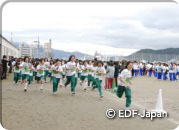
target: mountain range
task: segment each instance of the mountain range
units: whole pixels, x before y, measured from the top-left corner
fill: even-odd
[[[52,47],[52,50],[53,58],[57,59],[58,58],[63,58],[67,59],[71,56],[69,55],[75,55],[77,59],[78,58],[82,58],[86,56],[90,56],[87,54],[76,51],[72,52],[62,51],[64,50],[53,49]],[[39,58],[43,58],[44,56],[44,51],[43,47],[40,47],[39,50]],[[37,54],[38,50],[36,46],[35,48],[34,57],[38,57],[38,52]],[[18,48],[19,48],[19,43],[17,42],[13,42],[14,45]],[[23,43],[26,44],[28,43]]]
[[[170,61],[174,61],[178,59],[179,59],[179,48],[168,48],[164,49],[155,50],[151,49],[142,49],[124,58],[131,60],[137,60],[137,61],[141,60],[152,61],[150,62],[156,61],[160,61],[165,62]]]

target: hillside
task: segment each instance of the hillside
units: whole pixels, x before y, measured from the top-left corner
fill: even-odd
[[[143,49],[136,52],[126,57],[126,59],[131,60],[135,60],[139,61],[140,60],[144,60],[153,62],[154,61],[163,61],[161,62],[176,61],[174,60],[179,59],[179,48],[168,48],[166,49],[161,49],[157,50],[149,49]]]
[[[90,56],[87,54],[85,54],[77,51],[73,52],[69,52],[61,50],[56,49],[52,49],[53,57],[53,58],[57,59],[55,58],[64,58],[68,59],[70,55],[75,55],[76,57],[77,58],[86,56]],[[43,48],[39,48],[39,58],[45,57],[44,56],[44,49]],[[12,43],[18,48],[19,48],[19,43],[17,42]],[[35,57],[37,57],[37,48],[35,48]],[[23,44],[28,44],[26,43],[25,43]]]

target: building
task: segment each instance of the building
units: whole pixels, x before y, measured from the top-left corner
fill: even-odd
[[[19,56],[19,49],[16,47],[15,46],[12,42],[8,41],[6,38],[1,35],[0,34],[1,40],[0,45],[1,51],[0,49],[1,53],[0,51],[1,55],[1,59],[3,56],[4,55],[8,56],[6,57],[13,56],[14,58],[18,58]]]
[[[52,43],[51,38],[48,43],[44,43],[44,57],[49,58],[51,58],[53,56],[52,53],[51,49]]]
[[[20,43],[19,46],[19,56],[22,57],[28,56],[29,57],[34,58],[35,51],[34,46],[33,44]]]

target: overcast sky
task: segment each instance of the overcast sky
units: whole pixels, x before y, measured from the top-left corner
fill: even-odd
[[[20,42],[26,42],[31,43],[36,40],[39,35],[41,43],[47,42],[50,39],[52,39],[52,48],[68,51],[78,51],[90,54],[94,54],[95,50],[104,54],[117,55],[127,55],[137,50],[146,48],[157,49],[161,49],[170,47],[177,48],[179,47],[179,6],[174,3],[8,3],[3,9],[3,35],[9,40],[11,36],[11,32],[13,32],[13,41]]]

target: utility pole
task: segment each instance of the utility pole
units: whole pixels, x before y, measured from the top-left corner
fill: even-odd
[[[39,57],[39,48],[40,44],[39,37],[38,35],[38,42],[37,40],[38,44],[38,59]]]
[[[32,42],[37,43],[37,56],[39,59],[39,50],[40,44],[39,37],[38,35],[38,39],[39,40],[35,41]]]
[[[13,43],[12,36],[13,36],[13,32],[11,32],[11,43]]]

